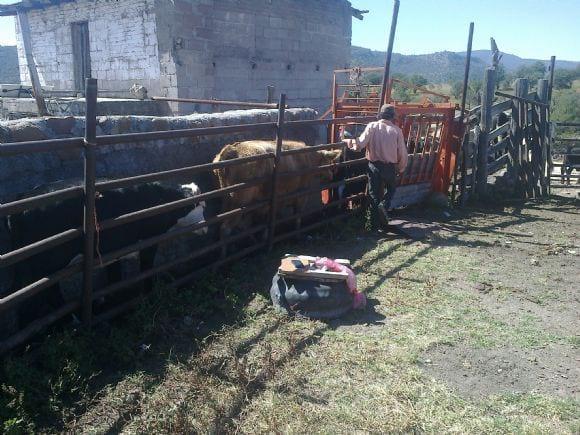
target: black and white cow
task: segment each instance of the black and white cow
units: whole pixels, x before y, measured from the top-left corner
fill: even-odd
[[[3,240],[2,252],[15,250],[64,231],[83,226],[83,209],[82,198],[73,198],[10,216],[3,223],[6,228],[0,234],[9,235],[9,241]],[[129,213],[186,198],[200,193],[198,185],[172,186],[156,183],[149,183],[130,187],[103,192],[96,200],[96,214],[99,222]],[[189,224],[203,220],[203,204],[171,211],[117,227],[105,230],[99,232],[95,249],[98,258],[145,239],[160,235],[185,222]],[[26,259],[1,272],[0,279],[0,298],[33,283],[66,267],[83,252],[83,242],[81,237]],[[63,295],[58,285],[32,297],[20,306],[17,313],[18,327],[22,327],[31,320],[47,313],[64,304]],[[144,271],[153,267],[157,250],[157,245],[141,250],[138,254],[138,269]],[[115,262],[106,267],[106,283],[111,283],[122,279],[121,262]],[[8,315],[0,313],[0,327],[3,319],[5,324],[16,326],[15,320]],[[150,279],[145,285],[150,288],[153,283]]]

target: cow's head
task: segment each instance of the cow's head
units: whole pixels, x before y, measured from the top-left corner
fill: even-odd
[[[342,151],[340,150],[322,150],[317,152],[320,159],[319,166],[324,166],[336,163],[339,161]],[[321,173],[321,177],[324,181],[328,181],[332,179],[337,169],[329,169],[329,170]]]

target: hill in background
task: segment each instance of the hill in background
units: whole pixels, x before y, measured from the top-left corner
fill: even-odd
[[[424,76],[430,83],[450,83],[463,79],[465,64],[465,52],[460,53],[444,51],[429,54],[417,55],[404,55],[393,52],[392,65],[392,72],[408,75],[417,74]],[[386,53],[381,51],[376,51],[352,45],[351,52],[351,65],[356,66],[370,67],[383,66],[385,61]],[[472,56],[470,77],[476,80],[482,78],[485,68],[491,64],[491,52],[487,50],[474,50]],[[512,72],[523,66],[531,65],[538,60],[532,59],[525,59],[509,54],[504,54],[501,61],[507,72]],[[559,68],[574,69],[580,62],[562,61],[557,60],[556,67]],[[541,60],[547,64],[550,62]]]
[[[19,84],[20,80],[17,51],[16,46],[0,46],[0,83],[9,84]]]

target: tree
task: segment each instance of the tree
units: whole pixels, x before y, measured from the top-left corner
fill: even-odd
[[[562,122],[580,122],[580,93],[566,89],[564,90],[558,90],[554,92],[552,110],[552,120]]]
[[[496,68],[496,89],[500,89],[500,86],[505,79],[506,81],[507,75],[505,68],[502,64],[499,64]]]
[[[573,81],[580,78],[580,69],[576,68],[575,70],[563,69],[556,69],[554,72],[554,89],[571,89]]]
[[[541,61],[535,61],[534,63],[527,65],[522,66],[517,69],[515,73],[515,78],[527,78],[529,81],[534,82],[545,77],[546,69],[546,65]]]
[[[428,80],[423,76],[419,74],[413,74],[409,79],[410,83],[416,86],[422,87],[428,84]]]
[[[483,82],[480,80],[474,80],[469,82],[468,97],[471,104],[477,105],[481,104],[481,91],[483,87]]]
[[[453,82],[451,87],[452,91],[452,95],[457,99],[460,99],[462,96],[463,87],[463,83],[460,81],[456,81],[454,82]]]
[[[383,76],[382,74],[376,73],[369,73],[363,81],[367,84],[376,85],[378,85],[382,84]]]

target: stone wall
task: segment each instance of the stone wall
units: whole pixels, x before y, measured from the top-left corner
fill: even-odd
[[[171,115],[171,111],[168,103],[164,101],[124,99],[99,98],[97,101],[97,114],[102,116],[107,115],[117,115],[166,116]],[[0,120],[18,119],[28,117],[37,117],[38,109],[36,102],[33,98],[5,98],[0,98]],[[72,116],[84,116],[86,112],[86,104],[84,98],[47,98],[45,100],[49,113],[53,116],[61,117]]]
[[[172,169],[211,162],[225,144],[248,139],[272,139],[274,135],[272,129],[236,134],[132,143],[99,147],[97,154],[97,177],[101,179],[119,178]],[[35,188],[37,193],[45,190],[44,186],[55,183],[64,185],[77,183],[83,176],[83,162],[80,150],[74,150],[5,157],[0,160],[0,203],[12,201],[24,196],[30,196]],[[243,124],[266,122],[276,122],[277,110],[247,110],[226,112],[219,114],[204,114],[175,117],[106,116],[98,119],[97,135],[103,135]],[[0,122],[0,147],[5,143],[68,137],[81,137],[84,133],[84,118],[70,117],[64,118],[27,119]],[[309,144],[324,142],[320,135],[320,129],[315,127],[300,127],[287,131],[287,138],[301,140]],[[291,109],[286,112],[287,120],[315,119],[315,112],[311,109]],[[203,190],[209,190],[211,181],[209,175],[200,179],[175,181],[196,181]]]
[[[127,91],[136,81],[147,87],[153,96],[159,92],[160,69],[157,42],[154,0],[125,0],[121,1],[99,0],[79,0],[39,10],[32,10],[28,14],[31,31],[32,49],[42,85],[53,86],[57,89],[74,89],[73,56],[71,34],[71,23],[88,20],[92,77],[99,79],[99,88],[105,90],[115,90]],[[20,32],[17,27],[17,41],[21,79],[23,83],[30,83]]]

